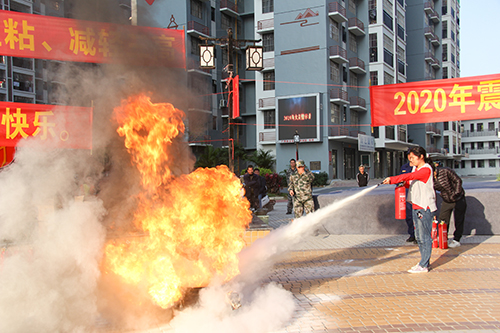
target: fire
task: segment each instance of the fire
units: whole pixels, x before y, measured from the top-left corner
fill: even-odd
[[[134,224],[148,236],[111,241],[106,245],[104,267],[123,278],[125,282],[146,288],[152,300],[161,307],[168,308],[181,298],[187,288],[205,286],[216,276],[226,281],[239,274],[237,255],[244,247],[243,233],[251,218],[248,202],[242,198],[240,181],[225,165],[214,168],[200,168],[187,175],[175,175],[172,169],[177,162],[174,158],[176,143],[181,141],[185,129],[183,121],[184,113],[169,104],[153,104],[147,96],[142,95],[134,98],[130,98],[114,111],[119,124],[118,134],[125,137],[125,144],[142,177],[143,192],[138,198],[139,204],[134,216]]]

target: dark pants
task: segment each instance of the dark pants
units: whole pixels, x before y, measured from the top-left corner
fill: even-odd
[[[413,220],[412,204],[407,202],[406,205],[406,216],[405,218],[408,229],[407,228],[408,233],[411,237],[415,237],[415,228]]]
[[[288,192],[288,199],[287,208],[287,212],[291,213],[293,210],[293,198]]]
[[[440,208],[439,221],[445,221],[448,227],[450,222],[451,214],[454,211],[455,226],[454,239],[459,242],[463,234],[464,224],[465,215],[467,206],[465,196],[464,196],[456,202],[451,203],[443,201]]]

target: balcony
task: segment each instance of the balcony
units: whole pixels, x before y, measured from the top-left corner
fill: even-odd
[[[187,25],[187,33],[192,36],[197,37],[204,37],[208,38],[209,36],[209,28],[195,21],[189,21]]]
[[[272,58],[263,59],[263,63],[264,71],[269,70],[273,70],[275,67],[275,59],[274,57]]]
[[[365,65],[365,63],[360,59],[356,57],[353,57],[349,59],[349,70],[357,74],[366,74]]]
[[[276,105],[276,101],[274,97],[271,97],[267,98],[263,98],[259,99],[259,108],[260,110],[271,109],[275,109]]]
[[[442,150],[436,147],[432,146],[427,146],[426,149],[425,149],[428,154],[441,154],[442,152]]]
[[[349,98],[350,106],[350,110],[363,111],[367,111],[365,99],[362,98],[358,96],[353,96]]]
[[[491,137],[500,138],[499,135],[499,130],[497,129],[493,130],[483,131],[476,131],[472,132],[469,130],[467,130],[462,133],[462,137]]]
[[[186,65],[188,74],[189,73],[196,73],[208,76],[212,76],[211,71],[210,69],[204,69],[200,67],[200,62],[198,58],[198,60],[192,59],[187,59]]]
[[[259,132],[259,142],[276,142],[276,131],[274,130],[270,131],[263,131]]]
[[[440,41],[438,36],[434,33],[434,29],[431,27],[426,27],[424,30],[424,34],[431,42],[434,46],[438,46],[440,45]]]
[[[238,8],[237,4],[230,0],[220,0],[220,11],[227,14],[228,15],[234,17],[238,17],[239,15]]]
[[[438,23],[440,20],[439,14],[434,10],[434,3],[433,1],[429,1],[424,4],[424,10],[425,12],[434,23]]]
[[[347,57],[347,51],[343,48],[337,45],[335,46],[331,46],[329,49],[329,59],[333,61],[340,64],[346,63],[348,62]]]
[[[425,61],[429,62],[433,67],[437,64],[437,67],[440,67],[438,59],[430,52],[426,52],[425,55]]]
[[[274,30],[274,18],[271,19],[261,20],[259,20],[257,26],[257,33],[263,34]]]
[[[425,125],[426,133],[431,134],[434,136],[441,136],[441,130],[437,128],[434,124],[427,124]]]
[[[355,17],[351,17],[353,18],[349,18],[348,23],[348,30],[352,33],[357,36],[363,36],[366,34],[364,30],[364,24],[362,21]]]
[[[338,136],[349,136],[349,128],[347,127],[340,126],[336,126],[334,127],[330,127],[329,130],[329,136],[333,137]]]
[[[490,148],[474,149],[466,148],[466,153],[470,154],[471,155],[496,155],[500,154],[500,148],[498,147],[494,147],[496,148]]]
[[[340,3],[336,2],[331,2],[328,7],[329,11],[329,17],[336,21],[340,23],[346,22],[347,20],[346,14],[346,10]]]
[[[347,91],[340,88],[332,88],[334,89],[330,89],[330,102],[335,102],[341,104],[349,104],[348,93]]]

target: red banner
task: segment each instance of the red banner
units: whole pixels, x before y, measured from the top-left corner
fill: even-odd
[[[500,117],[500,74],[493,75],[423,81],[400,84],[377,86],[370,86],[370,93],[372,126],[377,126],[411,124],[461,120],[468,120],[492,118]]]
[[[4,167],[8,165],[13,161],[15,153],[15,147],[0,147],[0,168]]]
[[[239,77],[237,74],[232,80],[233,87],[232,88],[233,97],[232,110],[232,118],[238,118],[240,115],[239,95]]]
[[[4,102],[0,102],[0,146],[15,147],[20,140],[31,138],[44,142],[50,147],[57,148],[65,148],[88,149],[92,149],[92,108],[49,105]]]
[[[185,68],[185,39],[183,30],[178,30],[122,25],[85,21],[0,10],[0,18],[3,28],[0,32],[0,54],[10,56],[68,61],[100,63],[132,63],[138,65],[150,65],[180,68]]]

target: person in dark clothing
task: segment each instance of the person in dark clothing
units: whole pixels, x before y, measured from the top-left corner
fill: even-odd
[[[406,215],[405,220],[408,228],[407,231],[409,235],[409,238],[405,241],[407,242],[411,242],[416,243],[415,234],[415,230],[413,220],[412,211],[412,207],[411,203],[407,202],[406,203]],[[409,165],[411,164],[408,162],[402,166],[400,171],[400,175],[401,174],[411,173],[413,168],[413,167]],[[406,189],[406,196],[408,196],[408,189]]]
[[[290,185],[290,176],[297,173],[296,161],[292,158],[290,161],[290,168],[286,171],[287,183],[289,187]],[[292,214],[293,206],[293,198],[288,192],[288,197],[287,210],[286,214]]]
[[[260,172],[259,168],[255,168],[254,170],[255,176],[256,174],[259,178],[258,177],[259,184],[258,197],[259,209],[262,209],[262,200],[267,194],[267,190],[266,181],[265,177],[261,176],[260,177]]]
[[[365,169],[363,165],[360,165],[358,169],[359,169],[359,172],[356,177],[359,187],[364,187],[368,185],[369,177],[368,173],[365,172]]]
[[[452,248],[460,246],[460,240],[463,234],[465,215],[467,206],[465,196],[465,192],[462,186],[462,181],[455,171],[446,167],[437,167],[434,172],[434,189],[439,192],[443,200],[440,209],[438,220],[446,222],[448,229],[449,227],[451,213],[454,212],[455,224],[455,230],[453,240],[447,245]]]
[[[243,180],[245,187],[245,196],[250,204],[250,208],[255,210],[259,208],[257,201],[260,183],[259,178],[254,172],[253,166],[251,165],[247,167],[247,171],[244,175]]]

